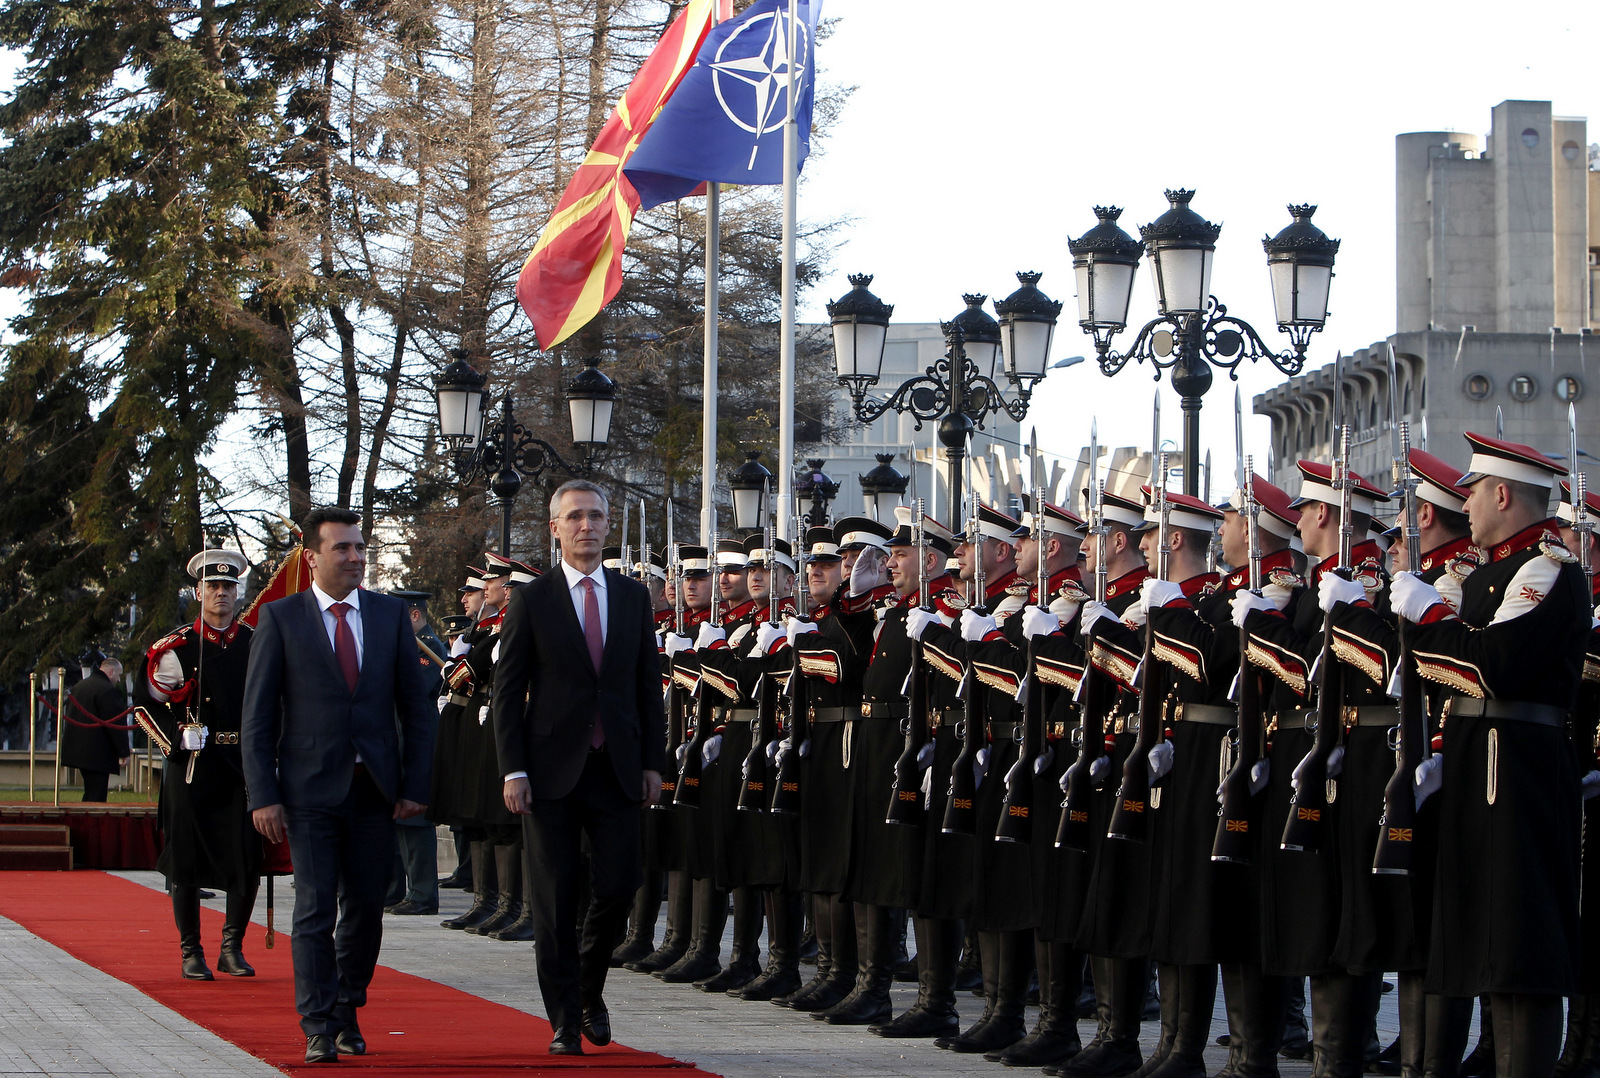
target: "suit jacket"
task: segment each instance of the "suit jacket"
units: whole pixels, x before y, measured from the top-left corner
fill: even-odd
[[[120,771],[120,760],[130,754],[128,732],[104,727],[78,726],[72,722],[91,723],[92,719],[113,720],[119,725],[131,723],[130,717],[116,718],[127,709],[126,695],[121,685],[113,683],[98,667],[70,689],[65,718],[59,720],[58,741],[62,766],[110,774]]]
[[[384,797],[426,803],[429,794],[435,714],[404,601],[365,590],[359,599],[363,646],[359,678],[354,693],[347,689],[313,593],[307,590],[262,606],[252,642],[244,693],[241,745],[250,806],[333,807],[349,794],[357,752]]]
[[[513,591],[501,625],[492,714],[501,775],[526,770],[535,799],[559,799],[572,791],[585,767],[596,713],[602,716],[608,753],[624,793],[632,800],[642,799],[642,770],[666,770],[664,713],[653,609],[646,586],[606,569],[607,632],[600,673],[595,673],[564,573],[558,568]]]

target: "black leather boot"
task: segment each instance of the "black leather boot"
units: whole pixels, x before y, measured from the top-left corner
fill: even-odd
[[[1587,1029],[1584,1049],[1578,1066],[1570,1078],[1600,1078],[1600,994],[1590,994],[1586,997]]]
[[[522,843],[518,841],[513,843],[492,846],[499,897],[495,910],[492,915],[465,928],[468,933],[487,936],[514,923],[520,918],[522,911]]]
[[[1060,1067],[1060,1073],[1078,1078],[1115,1078],[1132,1073],[1142,1065],[1142,1056],[1138,1042],[1140,1019],[1148,987],[1148,963],[1143,960],[1106,959],[1095,957],[1090,962],[1095,977],[1097,997],[1103,999],[1107,1009],[1104,1034],[1097,1034],[1098,1043],[1087,1047]],[[1106,990],[1101,990],[1102,979]]]
[[[992,949],[996,955],[996,982],[993,1007],[989,1020],[971,1034],[961,1034],[942,1046],[959,1053],[984,1053],[1004,1050],[1024,1039],[1027,1034],[1024,1012],[1029,980],[1033,967],[1032,933],[1028,930],[1006,932],[980,933],[980,947],[986,956]]]
[[[826,897],[826,909],[818,915],[819,950],[818,975],[798,992],[786,999],[772,1000],[796,1010],[815,1013],[835,1006],[852,991],[859,972],[858,943],[854,905],[835,893]]]
[[[851,992],[832,1007],[812,1013],[812,1017],[830,1024],[867,1026],[888,1021],[892,1014],[890,987],[894,974],[895,929],[889,908],[857,903],[855,909],[858,964],[855,985]]]
[[[801,938],[805,897],[799,893],[770,888],[764,895],[768,928],[768,964],[761,975],[740,989],[730,990],[729,994],[746,1001],[767,1001],[796,992],[800,986]]]
[[[1541,1078],[1552,1074],[1559,1054],[1562,1019],[1562,997],[1551,995],[1493,993],[1492,997],[1496,1058],[1496,1072],[1499,1078]]]
[[[667,873],[667,927],[661,943],[653,952],[641,959],[624,963],[624,968],[634,972],[653,973],[670,967],[684,956],[692,938],[693,903],[692,898],[693,882],[685,871],[675,870]]]
[[[1589,1014],[1588,1013],[1588,996],[1579,995],[1567,998],[1566,1025],[1565,1040],[1554,1070],[1554,1078],[1569,1078],[1577,1068],[1582,1057],[1587,1036]]]
[[[1340,971],[1310,977],[1310,998],[1313,1058],[1312,1071],[1314,1078],[1360,1078],[1365,1068],[1365,1053],[1369,1036],[1370,1016],[1376,1008],[1381,975],[1357,974]]]
[[[1173,974],[1162,978],[1161,991],[1163,1012],[1169,1007],[1166,997],[1171,990],[1178,995],[1174,1035],[1168,1052],[1158,1066],[1148,1072],[1148,1078],[1205,1078],[1204,1050],[1209,1042],[1211,1021],[1214,1009],[1217,984],[1217,967],[1210,965],[1184,965],[1164,968],[1174,970]]]
[[[492,939],[505,942],[531,942],[535,938],[534,923],[533,867],[525,843],[518,842],[521,905],[515,921],[486,933]]]
[[[259,883],[258,876],[245,891],[231,891],[227,893],[225,922],[223,927],[217,969],[222,973],[238,977],[254,977],[256,972],[243,956],[242,945],[255,904]]]
[[[959,1033],[959,1017],[955,1004],[955,974],[962,942],[961,923],[956,921],[914,918],[914,930],[919,962],[919,992],[915,1005],[891,1020],[870,1026],[871,1032],[886,1038],[938,1038]]]
[[[727,921],[728,893],[717,888],[712,879],[696,879],[693,891],[694,928],[690,946],[680,961],[653,975],[668,983],[692,983],[715,975],[721,970],[720,955],[721,938]]]
[[[1487,994],[1480,996],[1479,1041],[1460,1066],[1460,1078],[1495,1078],[1497,1054],[1495,1048],[1492,997]]]
[[[214,975],[207,965],[204,955],[200,932],[199,888],[174,884],[171,888],[175,924],[180,938],[181,961],[181,974],[184,979],[209,981],[214,979]]]
[[[1397,1061],[1401,1078],[1423,1078],[1426,1037],[1426,995],[1423,989],[1423,975],[1421,971],[1401,971],[1398,975],[1395,993],[1399,1025],[1398,1054]]]
[[[896,908],[891,911],[891,925],[894,931],[893,958],[894,981],[906,983],[918,983],[918,968],[915,956],[910,954],[908,947],[908,928],[907,909]]]
[[[955,986],[957,992],[969,992],[982,995],[983,981],[980,947],[976,930],[964,933],[962,952],[958,965]]]
[[[1286,982],[1283,978],[1266,976],[1257,964],[1227,964],[1220,967],[1229,1032],[1229,1059],[1215,1078],[1279,1078],[1278,1059],[1283,1039],[1288,1003]]]
[[[1425,996],[1423,1043],[1421,1047],[1422,1071],[1424,1078],[1458,1078],[1471,1027],[1473,1002],[1470,997],[1449,997],[1429,994]]]
[[[463,930],[478,924],[494,915],[498,909],[500,898],[495,873],[494,847],[486,840],[474,840],[471,845],[472,876],[475,884],[474,903],[466,912],[457,917],[441,922],[442,926],[450,929]]]
[[[612,968],[622,967],[630,962],[636,962],[652,954],[655,948],[654,933],[662,902],[664,875],[658,871],[646,871],[643,883],[636,893],[630,915],[629,931],[623,942],[612,952],[611,961]]]
[[[760,940],[764,917],[764,892],[752,886],[743,886],[732,889],[733,913],[733,938],[732,951],[728,965],[719,972],[695,982],[695,987],[710,993],[726,993],[732,990],[736,991],[755,980],[762,972],[760,961]]]
[[[969,941],[978,957],[981,973],[981,992],[983,1006],[976,1020],[963,1030],[959,1029],[952,1033],[934,1040],[935,1047],[948,1050],[958,1040],[963,1038],[970,1039],[981,1036],[983,1029],[993,1018],[997,1001],[1000,976],[1000,955],[998,946],[993,943],[993,934],[977,933],[968,933]]]
[[[1144,1064],[1128,1078],[1146,1078],[1158,1069],[1171,1053],[1176,1038],[1179,1021],[1179,1007],[1181,996],[1178,983],[1180,967],[1165,963],[1155,963],[1159,986],[1160,1034],[1156,1047],[1145,1059]]]
[[[1083,956],[1066,944],[1035,939],[1034,946],[1041,995],[1040,1014],[1034,1030],[1029,1036],[1003,1050],[984,1054],[987,1060],[1020,1067],[1039,1067],[1068,1060],[1082,1049],[1076,1023],[1076,1004],[1082,985]]]

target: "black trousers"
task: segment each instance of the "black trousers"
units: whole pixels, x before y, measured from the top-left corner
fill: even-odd
[[[297,1009],[305,1035],[334,1034],[355,1023],[356,1010],[364,1005],[381,946],[384,901],[391,878],[395,845],[393,806],[384,798],[364,768],[359,765],[345,801],[331,808],[285,808],[289,844],[294,867],[295,894],[292,947]]]
[[[532,899],[536,962],[542,998],[551,1024],[558,1029],[578,1027],[583,1006],[599,1006],[612,951],[622,939],[634,893],[642,883],[641,805],[622,790],[606,750],[591,751],[577,784],[565,798],[534,801],[524,823],[524,835],[533,871]],[[585,838],[590,852],[590,899],[580,936],[578,925]]]
[[[82,802],[107,802],[110,776],[107,772],[80,770],[83,783]]]

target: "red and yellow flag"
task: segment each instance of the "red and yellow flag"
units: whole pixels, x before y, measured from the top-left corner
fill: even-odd
[[[239,620],[250,628],[255,629],[261,606],[307,589],[311,586],[311,571],[305,560],[304,546],[296,545],[284,560],[268,583],[257,595]]]
[[[693,64],[703,40],[713,24],[717,6],[716,0],[691,0],[647,58],[576,172],[520,273],[516,296],[532,322],[541,349],[551,349],[590,321],[620,290],[622,253],[641,200],[621,171],[664,105]]]

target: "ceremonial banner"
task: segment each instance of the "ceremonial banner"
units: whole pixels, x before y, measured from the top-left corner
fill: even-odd
[[[548,351],[588,323],[620,288],[623,249],[639,206],[639,196],[621,171],[690,67],[715,19],[716,0],[691,0],[645,61],[574,175],[518,277],[517,297],[534,326],[539,347]]]
[[[814,94],[814,39],[823,0],[798,0],[793,53],[790,57],[789,0],[758,0],[736,19],[715,27],[707,36],[693,66],[623,170],[638,193],[641,210],[691,195],[702,181],[738,185],[775,185],[783,183],[783,127],[788,113],[787,80],[792,67],[796,85],[796,121],[799,138],[798,170],[808,154]]]
[[[304,546],[296,545],[285,559],[266,586],[258,593],[248,608],[238,619],[254,630],[259,614],[259,608],[263,605],[307,589],[312,585],[310,568],[305,562]]]

